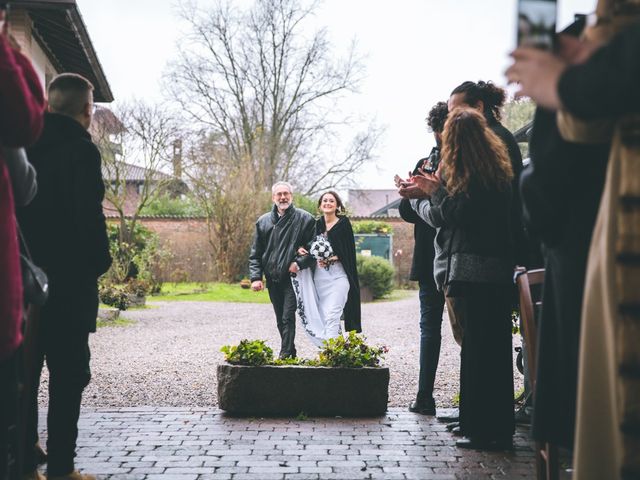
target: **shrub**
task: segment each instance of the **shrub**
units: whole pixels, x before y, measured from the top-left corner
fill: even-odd
[[[273,362],[273,350],[262,340],[251,340],[244,339],[236,346],[225,345],[220,349],[225,355],[225,360],[232,364],[258,366],[267,364]]]
[[[321,365],[332,367],[345,367],[350,368],[373,367],[379,366],[381,359],[388,350],[387,347],[370,347],[365,342],[365,338],[354,331],[350,331],[347,338],[341,336],[324,341],[324,346],[319,355]]]
[[[201,206],[190,197],[177,197],[166,194],[156,197],[141,209],[140,215],[157,216],[171,216],[194,217],[203,217],[205,213]]]
[[[367,221],[357,221],[352,224],[354,233],[367,234],[392,234],[393,230],[392,226],[388,223],[380,221],[365,220]]]
[[[361,286],[368,287],[371,291],[372,295],[374,299],[382,297],[389,294],[393,291],[394,269],[390,262],[380,257],[357,255],[356,262],[358,274]]]
[[[99,288],[99,297],[101,302],[106,305],[111,306],[120,310],[127,310],[131,304],[130,297],[131,292],[127,284],[101,284]]]

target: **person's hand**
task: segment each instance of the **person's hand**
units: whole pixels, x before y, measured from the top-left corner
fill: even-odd
[[[260,291],[264,289],[264,286],[262,281],[260,280],[256,280],[251,283],[251,289],[254,291]]]
[[[439,174],[439,172],[433,173],[433,174],[422,171],[423,175],[417,175],[413,176],[411,180],[415,183],[418,188],[424,192],[424,194],[430,196],[434,194],[442,184]]]
[[[423,190],[420,189],[415,183],[411,182],[407,182],[401,186],[398,190],[399,195],[404,198],[409,199],[423,199],[428,197]]]
[[[573,65],[583,63],[587,61],[595,51],[599,49],[603,45],[603,41],[598,41],[594,39],[578,38],[571,35],[560,34],[558,37],[558,44],[557,53],[559,57],[569,64]]]
[[[291,273],[296,273],[300,270],[298,265],[296,262],[292,262],[289,267],[288,271]]]
[[[558,91],[558,83],[561,76],[568,66],[567,62],[548,52],[539,49],[528,47],[521,47],[510,54],[516,62],[505,72],[509,83],[520,83],[520,88],[515,97],[528,96],[541,107],[553,110],[559,110],[562,106]]]
[[[308,251],[303,247],[299,247],[298,251],[297,249],[297,254],[301,256],[303,256],[308,255]]]

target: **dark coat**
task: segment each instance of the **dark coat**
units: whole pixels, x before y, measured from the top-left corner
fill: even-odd
[[[30,205],[18,210],[20,222],[35,263],[45,270],[49,278],[50,290],[49,299],[43,311],[43,321],[65,322],[67,326],[84,331],[95,331],[98,304],[97,283],[98,277],[107,271],[111,264],[105,219],[102,208],[104,192],[101,170],[101,157],[89,134],[81,124],[67,116],[47,112],[42,135],[36,144],[28,150],[28,156],[37,173],[38,183],[38,193]],[[47,315],[47,311],[56,311],[56,315]]]
[[[431,225],[445,231],[447,239],[443,252],[448,258],[446,277],[441,280],[445,286],[448,282],[495,283],[507,284],[511,282],[513,271],[513,240],[511,232],[511,194],[509,185],[502,191],[496,189],[488,190],[482,186],[471,184],[468,193],[460,193],[450,196],[442,186],[428,200],[415,202],[417,213]]]
[[[295,208],[292,204],[281,218],[278,214],[277,208],[275,204],[271,211],[262,216],[256,221],[254,239],[249,259],[250,280],[254,281],[261,280],[264,273],[268,284],[274,282],[289,281],[289,275],[288,270],[290,265],[296,258],[298,248],[308,244],[313,236],[315,221],[312,215],[304,210]]]
[[[359,279],[357,274],[355,242],[354,235],[350,221],[347,217],[342,216],[334,226],[327,233],[328,239],[333,249],[334,253],[339,259],[347,275],[350,287],[347,301],[344,310],[345,331],[352,331],[361,332],[361,312]],[[326,226],[324,218],[322,217],[316,221],[316,235],[323,234],[326,230]]]
[[[556,113],[538,109],[536,113],[530,146],[531,163],[521,181],[525,218],[529,229],[540,237],[544,242],[545,272],[541,317],[539,324],[539,351],[533,424],[534,438],[572,448],[575,422],[581,311],[587,260],[592,233],[604,184],[610,144],[578,144],[565,141],[560,137],[556,122]]]
[[[511,225],[514,248],[514,259],[517,265],[530,267],[532,260],[530,252],[530,245],[525,232],[522,216],[522,202],[520,197],[519,184],[519,180],[523,167],[521,152],[513,134],[505,127],[495,119],[491,119],[487,122],[490,129],[502,140],[507,149],[514,175],[512,182]]]
[[[406,222],[414,224],[414,246],[412,264],[409,280],[418,281],[433,281],[434,255],[435,257],[434,245],[434,241],[436,233],[436,229],[427,224],[415,211],[412,207],[409,199],[402,199],[400,203],[399,210],[400,216]],[[419,166],[422,166],[423,158],[417,163],[413,173],[417,175]],[[438,149],[435,147],[431,150],[430,157]]]

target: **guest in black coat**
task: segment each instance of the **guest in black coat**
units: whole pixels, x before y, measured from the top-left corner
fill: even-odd
[[[447,235],[446,247],[439,255],[446,255],[446,262],[435,262],[436,268],[444,263],[445,272],[435,271],[435,278],[448,297],[456,297],[456,316],[461,322],[463,331],[460,379],[460,430],[467,437],[455,444],[462,448],[494,449],[511,448],[514,429],[512,348],[511,335],[511,287],[513,268],[513,241],[511,233],[511,183],[513,174],[506,148],[497,135],[490,130],[484,117],[475,109],[459,107],[449,113],[444,132],[441,167],[435,175],[424,173],[411,178],[430,196],[429,200],[411,200],[412,205],[423,219]],[[441,179],[440,172],[446,180],[446,186]]]
[[[441,342],[441,329],[445,299],[443,293],[438,290],[434,278],[434,242],[436,230],[419,217],[411,205],[409,199],[403,198],[398,209],[404,221],[414,224],[414,248],[410,279],[419,283],[420,318],[420,345],[419,362],[420,366],[417,397],[409,406],[410,411],[426,415],[436,415],[436,407],[433,395],[436,373],[439,361]],[[427,120],[429,127],[434,134],[436,144],[426,159],[420,159],[412,173],[418,175],[425,162],[431,166],[437,166],[440,158],[441,135],[448,112],[447,102],[439,102],[430,110]]]
[[[19,211],[20,223],[35,263],[45,270],[49,279],[50,293],[48,301],[42,309],[36,344],[37,358],[33,376],[25,453],[30,454],[37,439],[37,391],[44,358],[49,371],[48,440],[48,478],[78,479],[91,477],[82,475],[75,471],[74,460],[82,392],[90,380],[89,333],[95,332],[98,307],[98,277],[107,271],[111,264],[105,219],[102,209],[104,190],[101,171],[101,157],[87,130],[91,124],[93,108],[93,87],[88,80],[76,74],[61,74],[51,82],[48,92],[50,114],[46,114],[42,136],[27,153],[37,173],[39,186],[37,194],[31,204]],[[25,458],[25,473],[35,472],[36,458]]]
[[[544,248],[545,270],[541,316],[539,323],[539,347],[532,433],[535,439],[545,442],[551,442],[572,450],[574,437],[581,315],[587,260],[592,233],[604,184],[610,142],[594,140],[593,144],[582,144],[567,142],[561,138],[556,122],[556,113],[538,108],[536,112],[530,147],[531,163],[521,181],[525,220],[530,231],[542,239]]]

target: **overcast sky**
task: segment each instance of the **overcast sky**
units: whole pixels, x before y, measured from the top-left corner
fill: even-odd
[[[337,52],[341,52],[352,39],[357,39],[359,53],[366,56],[366,78],[358,95],[342,105],[346,114],[371,114],[387,128],[378,152],[377,164],[366,167],[355,179],[361,188],[392,188],[393,173],[403,174],[415,165],[417,159],[426,155],[433,144],[432,135],[427,132],[425,118],[431,106],[438,101],[447,99],[451,90],[464,80],[491,80],[500,85],[506,85],[503,73],[509,63],[508,52],[514,48],[517,0],[324,0],[317,14],[318,24],[327,27]],[[151,99],[161,99],[160,80],[167,61],[174,55],[176,42],[180,36],[180,24],[176,17],[173,0],[76,0],[117,102],[134,96]],[[594,10],[595,0],[559,0],[559,28],[571,22],[574,13],[589,13]]]

